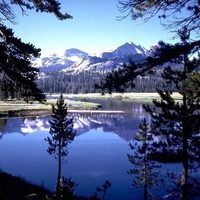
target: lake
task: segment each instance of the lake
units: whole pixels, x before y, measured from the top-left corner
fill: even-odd
[[[149,121],[149,115],[143,111],[141,103],[130,103],[120,104],[120,101],[110,102],[111,108],[105,108],[108,110],[124,110],[125,114],[87,113],[71,113],[74,119],[74,127],[78,133],[75,139],[70,145],[69,154],[66,158],[66,162],[63,165],[63,175],[66,177],[72,177],[72,180],[79,184],[76,190],[76,195],[91,196],[95,191],[96,187],[100,187],[107,180],[113,184],[107,192],[106,199],[111,200],[119,200],[140,199],[142,196],[142,190],[133,188],[132,183],[134,177],[126,172],[133,167],[127,157],[127,153],[132,153],[128,144],[133,141],[133,135],[137,132],[139,124],[144,117]],[[0,167],[3,171],[26,178],[27,180],[37,184],[42,185],[53,191],[56,184],[57,170],[57,162],[53,157],[48,154],[46,150],[48,146],[44,139],[49,135],[49,116],[39,116],[30,118],[13,118],[0,120],[0,154],[1,156]],[[162,170],[165,173],[169,169],[177,173],[180,173],[180,166],[176,164],[166,164]],[[162,192],[162,189],[160,189],[159,196]],[[97,196],[101,197],[101,193]]]

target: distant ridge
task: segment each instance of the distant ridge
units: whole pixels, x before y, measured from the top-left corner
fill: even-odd
[[[48,57],[45,57],[33,60],[33,66],[39,68],[41,72],[54,72],[61,71],[61,70],[67,73],[78,73],[82,72],[86,70],[89,71],[106,72],[119,68],[122,64],[127,62],[130,58],[134,61],[139,61],[145,58],[146,56],[146,50],[139,45],[135,45],[133,42],[129,43],[127,42],[116,49],[112,51],[108,52],[103,52],[98,56],[92,56],[85,52],[75,48],[68,49],[61,55],[54,54]]]

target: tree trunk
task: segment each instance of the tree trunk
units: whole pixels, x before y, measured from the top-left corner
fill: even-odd
[[[61,172],[61,147],[60,142],[59,140],[59,145],[58,160],[58,174],[57,178],[56,193],[56,198],[57,200],[60,199],[60,186]]]
[[[188,174],[188,140],[187,123],[186,117],[187,113],[186,98],[185,94],[184,96],[183,94],[183,132],[182,130],[183,138],[183,159],[182,163],[183,165],[181,181],[181,200],[186,200],[187,198],[187,190]]]
[[[181,184],[182,189],[181,194],[181,200],[186,200],[187,198],[187,189],[188,175],[188,164],[186,160],[187,159],[183,159],[185,160],[183,163],[182,178],[181,182],[182,186]]]
[[[181,195],[181,200],[186,200],[187,198],[187,191],[188,175],[188,153],[187,149],[188,149],[187,139],[187,135],[186,130],[185,132],[183,128],[183,164],[181,185],[181,190],[182,188]]]
[[[148,185],[147,180],[145,180],[144,189],[143,200],[147,200],[148,198]],[[145,175],[146,177],[146,174]],[[145,179],[146,179],[146,178],[145,177]]]
[[[145,146],[144,161],[144,176],[145,180],[144,189],[144,193],[143,200],[147,200],[148,198],[148,179],[149,175],[147,171],[147,161],[148,163],[147,158],[147,151],[146,146],[147,146],[146,142],[148,141],[146,141],[147,135],[145,132],[145,137],[143,141],[143,145]]]

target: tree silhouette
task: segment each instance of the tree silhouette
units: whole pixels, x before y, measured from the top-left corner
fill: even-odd
[[[7,98],[9,93],[12,98],[14,97],[23,98],[27,101],[32,100],[37,100],[41,101],[45,99],[45,97],[42,90],[38,88],[35,82],[38,77],[38,69],[32,67],[31,60],[35,57],[39,57],[41,49],[37,49],[31,44],[22,42],[21,39],[14,37],[13,31],[5,26],[3,22],[10,22],[15,24],[15,15],[12,8],[17,5],[21,10],[23,15],[26,14],[26,10],[34,10],[37,12],[42,12],[51,13],[55,14],[58,19],[61,20],[72,18],[70,14],[64,13],[64,14],[60,12],[61,7],[59,2],[55,0],[31,0],[33,1],[25,0],[12,0],[8,1],[2,0],[0,4],[0,88],[4,93],[4,97]]]
[[[2,0],[1,4],[0,5],[0,23],[2,23],[5,21],[9,21],[15,24],[15,15],[12,9],[12,6],[15,5],[19,6],[20,10],[21,9],[23,16],[24,14],[25,16],[27,8],[29,10],[34,10],[37,12],[41,12],[52,13],[60,20],[69,19],[73,17],[65,12],[64,14],[60,12],[61,7],[59,1],[53,0],[30,0],[32,1],[26,0],[10,0],[10,4],[8,1]]]
[[[200,151],[199,146],[200,116],[199,109],[200,109],[200,105],[198,100],[200,96],[193,96],[191,99],[190,93],[198,94],[198,91],[195,91],[197,87],[187,87],[192,84],[191,77],[198,68],[199,66],[199,57],[191,59],[190,60],[190,56],[196,52],[198,48],[198,44],[193,46],[193,44],[187,42],[188,36],[184,37],[181,37],[182,40],[180,44],[176,45],[175,46],[177,56],[173,58],[174,62],[182,64],[182,68],[174,69],[170,66],[166,67],[163,73],[163,78],[168,82],[174,82],[181,95],[182,95],[181,102],[176,102],[171,96],[171,91],[158,91],[162,101],[154,100],[153,103],[156,107],[152,108],[148,105],[144,106],[145,110],[150,113],[152,119],[151,124],[151,133],[155,135],[165,135],[167,139],[170,150],[182,157],[182,174],[180,178],[181,184],[181,190],[180,199],[185,199],[189,198],[190,191],[189,190],[189,170],[194,170],[196,171],[199,167],[199,155]],[[162,50],[158,50],[155,55],[163,55]],[[188,33],[183,29],[184,33],[182,34]],[[171,51],[174,47],[173,45]]]
[[[38,57],[40,54],[40,49],[35,48],[32,44],[27,43],[23,43],[19,38],[14,37],[14,34],[11,29],[9,29],[2,25],[0,25],[0,64],[0,82],[1,88],[12,93],[14,92],[13,89],[15,89],[15,97],[20,93],[20,98],[24,98],[26,100],[37,100],[41,101],[45,99],[43,92],[38,88],[36,84],[38,69],[32,67],[31,61],[32,57]]]
[[[52,105],[52,120],[50,120],[50,133],[51,137],[49,137],[45,138],[49,145],[47,151],[49,154],[54,156],[58,161],[58,172],[57,177],[56,194],[56,198],[59,199],[61,198],[60,188],[62,188],[61,184],[63,180],[61,179],[61,175],[62,169],[61,171],[62,162],[64,159],[68,154],[68,152],[69,144],[73,141],[76,134],[75,130],[73,128],[73,119],[68,117],[67,106],[67,105],[64,101],[64,100],[62,93],[56,103],[56,106]]]
[[[200,45],[200,41],[189,42],[189,32],[184,26],[183,29],[179,31],[181,42],[177,43],[173,45],[162,42],[159,42],[158,46],[153,49],[150,56],[145,59],[142,63],[132,65],[132,63],[121,69],[121,71],[115,71],[112,81],[114,86],[120,78],[120,74],[124,75],[122,78],[124,82],[120,81],[117,88],[113,87],[116,91],[120,88],[126,88],[126,86],[129,82],[133,82],[138,75],[143,76],[159,69],[162,70],[162,78],[168,83],[173,83],[180,94],[182,98],[177,102],[172,96],[172,92],[166,88],[165,90],[157,90],[161,100],[157,99],[153,100],[154,106],[148,105],[144,105],[144,109],[151,115],[150,132],[154,136],[164,135],[166,138],[168,146],[167,148],[170,153],[174,155],[178,155],[182,163],[182,174],[180,178],[180,183],[181,190],[179,196],[180,199],[185,199],[189,198],[190,193],[189,189],[190,185],[189,177],[191,177],[190,171],[196,172],[199,168],[200,160],[200,144],[199,146],[200,140],[199,134],[200,130],[200,116],[199,109],[200,111],[199,94],[199,64],[200,62],[198,53]],[[107,89],[106,80],[100,87],[105,90],[110,91]],[[126,81],[126,73],[131,69],[132,78],[128,73]]]
[[[145,117],[140,124],[138,132],[135,134],[134,138],[137,142],[133,143],[135,144],[129,143],[130,147],[133,151],[132,155],[128,154],[128,158],[129,160],[133,165],[133,169],[129,170],[128,173],[130,174],[134,174],[135,176],[133,183],[134,188],[135,187],[143,187],[143,200],[152,199],[156,199],[155,194],[153,194],[152,190],[156,188],[158,188],[158,184],[161,179],[159,180],[158,178],[160,171],[154,171],[162,166],[155,163],[157,162],[150,160],[148,155],[152,150],[153,146],[151,144],[153,141],[152,135],[148,133],[148,122],[147,124]]]
[[[121,13],[125,13],[126,14],[119,19],[123,19],[130,15],[133,20],[142,19],[143,23],[148,21],[152,18],[154,17],[158,17],[161,21],[162,25],[171,30],[176,34],[180,28],[181,27],[187,27],[187,28],[189,32],[193,31],[197,33],[198,33],[199,29],[200,11],[200,4],[199,0],[164,0],[166,1],[160,0],[155,1],[149,0],[119,0],[119,11],[121,11]]]

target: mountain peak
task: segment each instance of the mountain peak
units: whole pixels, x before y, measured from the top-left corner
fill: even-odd
[[[88,56],[88,53],[85,52],[75,48],[73,48],[65,50],[65,55],[66,57],[70,57],[76,55],[77,56],[78,55],[80,57],[84,57]]]
[[[130,58],[134,61],[139,61],[145,58],[146,54],[145,55],[145,51],[140,45],[136,45],[132,42],[128,43],[127,41],[126,43],[120,46],[116,49],[113,51],[108,52],[104,52],[99,56],[89,56],[89,54],[76,48],[71,48],[66,50],[60,55],[55,54],[50,56],[50,57],[41,58],[38,60],[33,60],[33,65],[40,68],[40,71],[58,71],[63,70],[67,72],[74,73],[76,73],[87,70],[90,71],[109,71],[113,69],[116,69],[121,66],[122,63],[126,63]]]
[[[115,51],[117,53],[123,55],[138,54],[145,54],[145,52],[143,48],[139,45],[136,45],[132,42],[128,43],[127,41],[126,43],[118,47]]]
[[[115,50],[110,52],[106,52],[102,53],[101,57],[104,59],[112,59],[116,57],[124,57],[136,55],[145,55],[145,51],[140,45],[136,45],[132,42],[130,43],[126,42],[126,43],[120,46],[116,49]]]

